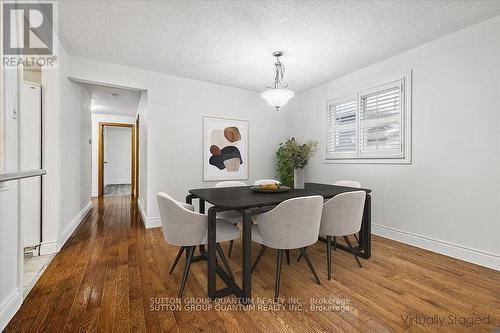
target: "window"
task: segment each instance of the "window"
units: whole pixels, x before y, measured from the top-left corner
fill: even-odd
[[[410,163],[410,118],[410,73],[404,76],[394,80],[377,85],[372,88],[357,91],[344,98],[332,99],[327,102],[327,127],[326,160],[331,162],[346,163]]]

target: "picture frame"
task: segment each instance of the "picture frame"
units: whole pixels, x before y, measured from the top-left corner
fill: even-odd
[[[203,116],[203,145],[202,149],[203,169],[203,181],[245,180],[249,178],[248,173],[249,159],[249,146],[248,142],[249,134],[249,129],[248,120],[243,120],[219,117],[207,116]]]

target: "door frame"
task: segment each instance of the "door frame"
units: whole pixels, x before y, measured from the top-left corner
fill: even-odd
[[[137,199],[139,198],[139,127],[139,116],[140,118],[139,113],[136,118],[135,129],[135,152],[136,150],[135,157],[135,190],[134,194]]]
[[[104,126],[117,127],[126,127],[131,128],[131,196],[135,199],[136,181],[136,128],[135,124],[125,123],[103,122],[99,122],[98,145],[98,197],[103,196],[104,184],[104,172],[103,168],[104,162]]]

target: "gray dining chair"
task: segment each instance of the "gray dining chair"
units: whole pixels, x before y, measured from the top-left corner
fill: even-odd
[[[348,236],[359,232],[361,228],[364,206],[366,195],[365,191],[354,191],[339,194],[324,203],[321,221],[320,231],[320,235],[324,237],[326,236],[328,280],[331,280],[332,272],[332,237],[343,237],[348,246],[350,251],[361,268],[362,266],[353,248]]]
[[[236,225],[242,222],[242,214],[237,211],[224,211],[217,213],[217,216],[226,220]],[[247,184],[241,181],[224,181],[214,184],[214,188],[237,187],[249,186]],[[229,243],[228,254],[229,259],[232,253],[234,242],[232,239]]]
[[[275,300],[279,295],[282,261],[284,250],[299,249],[301,254],[305,259],[317,283],[321,283],[306,252],[307,247],[317,242],[319,234],[323,203],[323,197],[319,196],[309,196],[294,198],[284,201],[270,211],[256,216],[255,219],[256,223],[252,228],[252,240],[262,245],[261,249],[252,268],[252,272],[255,270],[266,249],[269,248],[277,249],[276,275],[275,288]]]
[[[169,272],[171,275],[184,251],[186,251],[186,261],[179,292],[179,297],[182,297],[196,246],[200,245],[204,245],[208,243],[208,218],[206,214],[201,214],[194,211],[194,206],[174,200],[172,197],[165,193],[160,192],[157,196],[164,239],[168,243],[175,246],[180,246],[180,249]],[[229,275],[234,278],[231,269],[219,243],[225,241],[231,241],[240,237],[240,230],[229,222],[218,218],[216,225],[216,250]]]
[[[336,182],[335,181],[334,185],[341,186],[356,188],[361,188],[361,186],[360,182],[352,180],[341,180]],[[357,242],[359,243],[359,239],[357,234],[354,234],[354,236]],[[335,250],[336,239],[335,241],[335,237],[333,241],[334,247]]]

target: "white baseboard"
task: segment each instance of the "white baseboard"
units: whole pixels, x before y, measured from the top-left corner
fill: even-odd
[[[90,201],[77,215],[71,222],[61,233],[59,239],[58,246],[58,250],[60,250],[79,225],[84,219],[87,214],[89,213],[92,208],[92,202]]]
[[[144,202],[142,197],[139,197],[138,201],[138,206],[142,219],[145,228],[153,228],[160,227],[161,225],[161,221],[159,217],[152,218],[148,218],[145,211],[144,206]]]
[[[97,191],[93,192],[95,191],[92,191],[91,196],[93,197],[97,197],[98,196],[98,192]]]
[[[380,236],[438,253],[455,258],[500,271],[500,255],[495,254],[488,252],[432,238],[388,227],[375,224],[372,224],[372,233]]]
[[[23,301],[22,291],[18,288],[16,288],[7,299],[7,300],[0,305],[0,332],[4,330],[4,329],[17,312],[21,306]]]
[[[58,252],[58,242],[55,240],[51,241],[46,241],[41,243],[40,248],[40,255],[44,255],[53,254]]]
[[[146,225],[147,217],[146,210],[145,212],[144,202],[142,197],[139,197],[137,201],[138,206],[140,214],[141,214],[142,220],[144,226]]]
[[[157,218],[148,218],[146,221],[145,228],[154,228],[163,226],[161,224],[161,222],[160,217],[155,217]]]
[[[125,179],[127,180],[115,180],[107,181],[104,185],[104,186],[109,185],[131,185],[131,183],[130,179]]]

